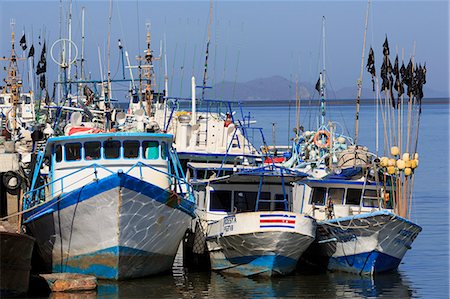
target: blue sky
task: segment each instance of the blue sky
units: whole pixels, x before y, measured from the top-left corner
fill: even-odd
[[[355,87],[359,72],[367,1],[215,1],[213,5],[213,20],[211,28],[211,42],[208,75],[210,85],[224,80],[243,82],[253,79],[277,75],[315,84],[321,67],[321,28],[322,16],[326,16],[326,67],[331,88]],[[168,73],[171,79],[170,90],[172,95],[189,96],[190,78],[194,73],[199,83],[202,79],[210,1],[130,1],[114,0],[113,5],[111,43],[111,74],[119,79],[122,73],[117,42],[119,38],[124,42],[125,49],[129,52],[132,64],[136,64],[135,56],[144,51],[146,24],[150,21],[154,55],[159,56],[159,44],[165,33],[167,41]],[[415,61],[427,63],[427,88],[448,94],[449,72],[449,5],[447,1],[373,1],[370,13],[367,46],[373,46],[378,73],[382,55],[382,46],[386,33],[390,43],[392,62],[396,52],[405,54],[405,60],[409,60],[415,49]],[[32,36],[39,56],[40,50],[37,45],[39,35],[46,37],[49,50],[53,42],[59,38],[60,1],[8,1],[0,0],[0,33],[3,41],[0,45],[1,56],[9,54],[10,19],[14,17],[16,24],[16,43],[25,29],[30,47]],[[87,68],[93,78],[99,78],[99,47],[104,73],[106,73],[106,53],[109,1],[79,1],[73,0],[73,39],[81,48],[81,6],[86,8],[86,49]],[[48,59],[49,76],[53,77],[57,70],[56,65]],[[67,18],[69,2],[63,1],[63,22]],[[364,87],[371,88],[370,78],[364,71]],[[67,27],[63,31],[63,36],[67,37]],[[157,63],[157,71],[161,72],[161,65]]]

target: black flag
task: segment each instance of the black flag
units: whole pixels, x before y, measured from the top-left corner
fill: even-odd
[[[315,89],[318,91],[319,95],[321,91],[320,84],[320,76],[319,79],[318,79],[316,84],[315,87]]]
[[[27,48],[25,35],[24,33],[20,40],[20,42],[19,42],[22,49],[24,52]]]
[[[410,60],[405,70],[405,74],[403,78],[403,82],[407,85],[408,89],[407,90],[408,95],[410,96],[413,91],[413,80],[414,76],[413,71],[413,65],[411,60]]]
[[[398,98],[400,99],[404,92],[403,84],[401,80],[404,79],[400,77],[401,73],[401,71],[399,68],[398,56],[397,54],[395,61],[393,71],[394,76],[395,74],[395,81],[394,86],[398,94]],[[399,102],[401,101],[397,101],[397,105]]]
[[[45,41],[42,50],[40,59],[37,66],[36,74],[38,75],[46,72],[46,60],[45,56],[46,50]]]
[[[372,76],[373,91],[375,91],[375,82],[374,78],[376,75],[375,63],[374,52],[371,46],[369,53],[368,59],[366,67],[367,70]]]
[[[40,86],[41,90],[45,89],[46,85],[45,74],[43,74],[40,78]]]
[[[28,55],[28,59],[30,57],[34,57],[34,51],[35,53],[34,46],[33,44],[30,48]]]
[[[383,54],[386,56],[388,56],[390,51],[389,52],[389,48],[387,36],[386,37],[385,42],[383,44]]]

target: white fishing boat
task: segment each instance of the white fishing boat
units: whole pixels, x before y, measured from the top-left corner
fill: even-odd
[[[24,197],[24,212],[23,219],[28,233],[35,237],[38,251],[47,271],[91,274],[100,278],[113,279],[123,279],[139,277],[165,272],[171,269],[178,247],[194,216],[195,206],[185,180],[176,155],[171,147],[173,137],[169,134],[121,131],[117,132],[99,132],[92,129],[69,133],[72,128],[90,128],[76,120],[78,116],[75,112],[68,129],[69,135],[49,138],[45,150],[39,153],[31,187]]]
[[[293,205],[292,182],[305,176],[304,174],[274,166],[267,166],[259,168],[241,166],[188,163],[194,174],[192,182],[197,202],[197,212],[198,218],[194,243],[194,252],[201,253],[204,249],[208,252],[212,270],[223,273],[247,276],[266,276],[285,275],[294,271],[301,255],[315,238],[316,224],[313,218],[296,212]],[[206,179],[197,179],[197,175],[206,171],[226,172],[225,176],[213,177]]]

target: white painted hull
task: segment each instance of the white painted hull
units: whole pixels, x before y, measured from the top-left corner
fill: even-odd
[[[421,230],[421,227],[407,220],[386,211],[380,211],[378,212],[358,215],[352,219],[348,217],[331,221],[318,222],[317,244],[321,257],[328,261],[327,267],[331,270],[338,270],[363,274],[371,274],[388,271],[396,269],[407,251]]]
[[[109,279],[123,279],[150,275],[170,270],[179,245],[192,218],[190,214],[179,207],[183,204],[172,199],[169,192],[148,183],[123,174],[116,174],[69,193],[66,197],[57,204],[42,210],[43,215],[36,217],[29,213],[26,220],[27,227],[36,238],[40,252],[45,262],[55,272],[72,272],[90,274]]]
[[[316,227],[315,221],[309,217],[295,213],[277,211],[279,212],[258,212],[240,213],[226,217],[208,226],[207,243],[212,269],[221,272],[246,276],[261,275],[265,276],[282,275],[288,274],[295,270],[297,262],[302,254],[314,240]]]

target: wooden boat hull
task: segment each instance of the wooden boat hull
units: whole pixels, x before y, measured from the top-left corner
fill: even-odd
[[[34,238],[26,235],[6,232],[0,232],[0,255],[1,259],[0,276],[0,297],[16,296],[24,294],[28,291],[31,265],[31,259],[34,243]]]
[[[47,268],[54,272],[69,272],[94,275],[99,278],[112,279],[126,279],[156,274],[170,270],[179,245],[194,215],[192,204],[159,187],[123,173],[117,173],[89,184],[52,200],[25,215],[25,222],[28,228],[36,238],[40,254]]]

